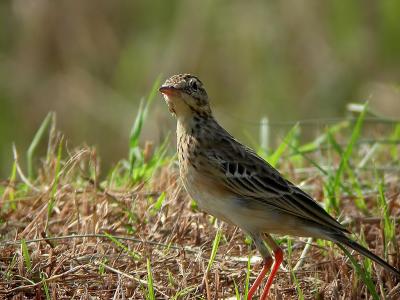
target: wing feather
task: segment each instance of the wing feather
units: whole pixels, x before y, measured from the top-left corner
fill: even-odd
[[[226,188],[241,198],[246,199],[255,199],[282,211],[288,214],[312,221],[336,230],[347,231],[344,227],[326,212],[312,197],[290,182],[284,179],[281,174],[253,151],[240,143],[230,136],[228,138],[225,136],[218,140],[218,151],[216,151],[215,144],[216,140],[212,142],[215,147],[206,149],[202,156],[208,159],[208,165],[211,163],[213,171],[209,173],[217,180],[224,182]]]

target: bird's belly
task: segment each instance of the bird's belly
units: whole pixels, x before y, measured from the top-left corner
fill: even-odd
[[[207,190],[189,189],[188,191],[191,196],[198,204],[199,208],[223,221],[237,226],[247,232],[263,232],[275,234],[298,236],[322,237],[323,235],[319,233],[317,229],[307,223],[302,219],[283,213],[275,208],[257,203],[252,200],[244,200],[235,198],[232,196],[222,197]]]
[[[200,209],[228,223],[235,225],[248,232],[260,232],[292,234],[297,235],[295,232],[289,232],[294,219],[287,218],[270,210],[255,208],[241,202],[243,202],[232,197],[222,198],[206,191],[191,191],[189,193],[193,199],[197,202]]]
[[[253,202],[255,200],[243,200],[237,199],[233,194],[225,194],[217,192],[209,186],[193,185],[185,183],[185,187],[189,194],[197,203],[200,209],[228,223],[235,225],[248,232],[261,232],[280,233],[280,231],[286,231],[288,223],[283,217],[272,210],[264,209]]]
[[[200,209],[224,221],[235,224],[233,219],[232,221],[230,210],[231,210],[231,206],[226,198],[218,194],[211,192],[205,188],[201,189],[190,186],[185,185],[185,187],[190,196],[196,201]]]
[[[220,219],[229,223],[236,224],[234,219],[232,217],[232,204],[229,198],[229,194],[214,182],[203,176],[199,176],[194,170],[190,170],[185,174],[181,173],[184,186],[189,195],[196,201],[200,209]]]
[[[286,213],[275,207],[254,199],[240,199],[235,195],[223,189],[218,184],[203,176],[199,176],[194,172],[189,172],[182,177],[185,188],[189,194],[198,204],[200,209],[224,221],[237,226],[247,232],[263,232],[288,235],[320,237],[320,235],[316,229],[302,219]]]

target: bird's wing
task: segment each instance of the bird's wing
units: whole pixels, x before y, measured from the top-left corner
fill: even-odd
[[[318,223],[329,228],[347,232],[345,228],[325,211],[312,197],[290,182],[284,179],[281,174],[252,150],[241,144],[230,136],[225,135],[213,142],[213,147],[208,147],[205,151],[204,155],[211,166],[208,171],[209,176],[215,177],[215,180],[224,182],[226,188],[238,196],[244,199],[252,199],[262,202],[280,210],[285,213]]]

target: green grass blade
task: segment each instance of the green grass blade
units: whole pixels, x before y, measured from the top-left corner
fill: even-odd
[[[303,159],[307,161],[312,165],[316,167],[323,175],[328,176],[328,182],[324,185],[324,190],[327,195],[326,199],[327,199],[328,203],[325,207],[327,210],[331,207],[337,207],[336,197],[333,192],[332,185],[332,183],[335,177],[334,176],[332,172],[326,170],[322,167],[314,160],[307,156],[305,152],[301,152],[297,146],[296,145],[288,144],[288,148],[289,146],[292,150],[294,155],[300,155]],[[343,190],[349,193],[351,193],[350,192],[346,186],[340,181],[339,184]]]
[[[63,139],[62,137],[60,141],[58,147],[56,164],[55,169],[55,176],[50,196],[47,213],[48,214],[48,218],[50,218],[52,212],[55,204],[56,198],[55,196],[58,188],[58,185],[61,172],[60,173],[61,165],[62,152],[63,146],[62,148],[63,143]]]
[[[4,273],[4,278],[7,280],[11,280],[11,279],[13,276],[13,270],[18,262],[17,257],[18,257],[18,253],[15,252],[12,258],[10,263],[9,263],[5,272]]]
[[[168,286],[170,287],[174,287],[176,283],[175,279],[173,275],[169,269],[167,269],[167,270]]]
[[[161,77],[162,76],[158,76],[154,83],[148,96],[146,100],[141,100],[138,112],[132,128],[131,130],[130,139],[130,148],[133,148],[137,146],[139,141],[139,137],[140,137],[144,121],[146,119],[148,112],[149,107],[152,102],[157,94],[158,89],[160,85]]]
[[[46,279],[47,279],[47,277],[46,273],[42,272],[40,272],[41,283],[45,292],[46,298],[46,300],[51,300],[49,289]]]
[[[32,268],[32,264],[31,259],[27,245],[25,239],[22,239],[21,242],[21,249],[25,264],[25,266],[28,272],[30,272]]]
[[[129,174],[132,176],[135,162],[138,158],[142,158],[141,153],[138,147],[141,134],[144,122],[147,117],[149,107],[156,95],[160,84],[160,80],[161,76],[158,76],[154,83],[150,92],[146,100],[142,99],[140,102],[139,108],[133,125],[131,129],[130,137],[129,142],[129,159],[130,165]]]
[[[138,260],[141,259],[141,255],[138,253],[130,249],[113,236],[112,235],[108,233],[104,233],[107,238],[109,238],[116,246],[120,248],[131,256],[134,260]]]
[[[298,280],[292,267],[292,240],[293,239],[289,238],[287,240],[287,250],[288,254],[287,254],[289,270],[292,278],[295,284],[298,296],[298,299],[303,300],[304,300],[304,295],[301,288]]]
[[[222,236],[222,231],[219,227],[218,229],[214,239],[211,254],[208,263],[206,271],[207,273],[210,271],[215,259],[219,246],[220,240]]]
[[[235,280],[233,278],[234,288],[236,299],[237,300],[241,300],[238,286],[237,285]]]
[[[357,141],[360,136],[367,109],[368,104],[365,102],[363,109],[360,114],[353,129],[349,142],[346,148],[343,152],[341,160],[336,175],[334,179],[332,188],[335,192],[335,197],[336,195],[338,200],[339,188],[341,185],[341,181],[342,175],[348,164],[349,160]]]
[[[393,221],[391,221],[390,216],[389,210],[385,194],[383,178],[379,178],[378,181],[378,204],[381,210],[381,213],[383,217],[383,233],[384,242],[383,240],[384,254],[386,259],[388,256],[388,248],[390,242],[394,245],[397,245],[396,236],[395,225]],[[377,178],[379,177],[376,175]]]
[[[153,281],[153,276],[151,270],[150,260],[147,257],[147,283],[148,285],[146,299],[150,300],[154,300],[155,298],[154,288]]]
[[[27,154],[28,179],[32,179],[34,175],[33,168],[33,157],[36,150],[40,142],[43,138],[46,131],[50,126],[51,123],[53,119],[53,112],[49,112],[41,124],[32,141],[28,149]]]
[[[15,185],[17,169],[17,161],[14,161],[13,164],[10,176],[9,177],[9,182],[8,187],[6,187],[2,196],[1,199],[5,199],[6,194],[8,193],[8,197],[11,209],[15,211],[17,207],[15,201]],[[2,211],[5,210],[7,210],[8,205],[2,205]]]
[[[54,111],[51,116],[50,128],[49,128],[47,148],[46,155],[46,164],[49,164],[53,155],[53,148],[54,142],[56,138],[57,134],[56,129],[56,114]]]
[[[349,178],[356,196],[355,201],[357,208],[365,214],[370,215],[369,211],[366,204],[364,194],[361,185],[352,168],[347,168],[347,173],[349,176]]]
[[[288,145],[292,150],[294,155],[299,155],[308,162],[315,167],[324,175],[328,176],[329,174],[330,173],[323,168],[314,160],[309,157],[303,152],[300,151],[299,148],[294,145],[288,144]]]
[[[186,299],[191,299],[193,298],[189,298],[185,297],[185,296],[194,291],[197,290],[198,287],[196,285],[192,285],[184,288],[182,290],[178,290],[178,291],[171,299],[171,300]]]
[[[144,99],[141,99],[136,117],[133,125],[131,129],[129,143],[130,149],[132,149],[138,146],[139,140],[140,135],[142,130],[143,124],[144,121],[146,116],[145,115],[146,110],[145,108],[147,104]]]
[[[304,295],[299,282],[296,276],[294,271],[293,270],[289,271],[291,272],[291,276],[295,284],[296,290],[298,295],[298,299],[300,300],[304,300]]]
[[[131,165],[132,173],[130,174],[130,178],[133,183],[143,181],[147,181],[154,173],[158,168],[166,163],[172,159],[171,157],[167,157],[168,144],[169,140],[169,136],[167,136],[162,144],[156,149],[154,153],[149,160],[145,162],[143,159],[142,154],[138,147],[137,149],[139,153],[140,163],[137,159],[132,161]]]
[[[299,126],[300,125],[296,124],[290,130],[284,138],[282,142],[274,152],[269,156],[267,160],[271,165],[275,167],[280,158],[285,151],[287,149],[288,145],[292,145],[294,140],[297,136],[298,130],[299,130]]]
[[[350,162],[348,160],[344,162],[344,168],[349,177],[350,181],[352,185],[352,189],[351,190],[343,185],[341,181],[339,184],[348,194],[353,194],[352,191],[355,191],[356,195],[355,203],[358,208],[365,213],[368,213],[368,210],[365,201],[361,186],[353,170],[354,168],[350,166]],[[342,157],[345,151],[336,140],[334,136],[331,131],[328,131],[328,140],[333,149],[337,152],[340,157]],[[334,197],[331,199],[333,204],[332,206],[338,211],[339,203],[338,198],[335,192],[335,181],[333,181],[331,196]],[[336,181],[336,177],[335,178]]]
[[[339,154],[337,155],[342,156],[344,152],[343,148],[340,145],[336,140],[334,135],[329,129],[326,134],[327,134],[327,140],[330,146],[331,145],[333,149],[334,150]]]
[[[244,299],[247,299],[248,295],[250,282],[251,264],[251,256],[249,253],[247,264],[246,270],[245,287],[245,291]]]
[[[299,152],[304,153],[313,152],[320,149],[321,145],[323,145],[328,139],[329,135],[339,132],[343,129],[347,128],[351,122],[347,121],[343,121],[339,123],[329,127],[329,129],[323,134],[322,134],[315,139],[311,142],[303,145],[298,148]]]
[[[108,259],[107,258],[103,258],[99,264],[98,269],[98,273],[100,276],[105,275],[105,269],[106,271],[105,267],[107,265],[108,261]]]
[[[156,201],[151,208],[150,212],[152,216],[153,215],[157,214],[159,212],[166,197],[166,193],[164,192],[162,192],[159,197],[158,197]]]

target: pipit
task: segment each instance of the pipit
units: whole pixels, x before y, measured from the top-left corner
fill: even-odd
[[[269,234],[278,234],[319,238],[347,246],[379,264],[386,270],[400,277],[400,272],[379,257],[345,235],[351,233],[323,209],[311,196],[283,177],[280,173],[248,147],[240,143],[225,130],[214,118],[209,103],[208,96],[201,81],[197,77],[187,74],[171,76],[159,89],[166,101],[170,111],[177,118],[177,148],[180,170],[180,176],[189,195],[198,202],[199,207],[215,217],[239,227],[252,238],[263,259],[263,268],[248,292],[248,299],[251,299],[272,265],[271,271],[260,299],[266,299],[274,278],[283,259],[283,252]],[[274,260],[265,243],[273,250]]]

